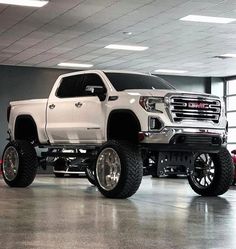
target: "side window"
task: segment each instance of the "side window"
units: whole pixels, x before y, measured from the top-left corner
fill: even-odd
[[[56,95],[60,98],[67,98],[78,97],[83,95],[83,80],[84,76],[82,75],[73,75],[75,76],[64,77],[57,91]]]
[[[87,86],[94,86],[101,87],[105,88],[104,84],[102,80],[99,75],[95,74],[85,74],[84,77],[83,92],[83,96],[93,96],[96,94],[90,93],[86,91],[85,90]]]

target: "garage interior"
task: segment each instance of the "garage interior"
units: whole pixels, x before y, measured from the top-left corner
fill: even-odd
[[[51,0],[42,7],[30,7],[15,5],[20,2],[23,6],[25,1],[0,1],[0,114],[1,118],[0,133],[0,153],[2,154],[7,142],[7,109],[9,102],[14,100],[47,98],[55,81],[59,75],[80,70],[92,69],[125,70],[158,75],[167,80],[178,90],[213,94],[224,98],[229,125],[228,138],[228,151],[236,149],[236,51],[235,47],[236,27],[236,2],[232,0],[116,0]],[[199,248],[230,249],[235,248],[236,197],[235,193],[236,187],[232,186],[228,192],[219,197],[202,197],[195,194],[190,187],[185,176],[154,178],[150,176],[144,176],[141,186],[135,195],[125,200],[107,199],[100,194],[96,187],[92,186],[85,177],[74,178],[70,177],[55,178],[50,167],[46,172],[39,168],[39,173],[32,185],[25,189],[9,188],[0,176],[0,240],[2,249],[19,248],[130,248],[167,248],[192,249]],[[113,44],[146,47],[144,51],[114,50],[106,47]],[[205,16],[204,20],[187,21],[190,15]],[[46,2],[46,1],[29,0],[28,2]],[[216,17],[209,20],[205,17]]]

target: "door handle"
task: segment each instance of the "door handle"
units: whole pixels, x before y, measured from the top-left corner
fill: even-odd
[[[51,109],[54,109],[56,107],[54,106],[56,105],[53,104],[49,105],[50,110]]]
[[[76,104],[75,102],[75,106],[78,108],[80,108],[83,104],[81,102],[77,102]]]

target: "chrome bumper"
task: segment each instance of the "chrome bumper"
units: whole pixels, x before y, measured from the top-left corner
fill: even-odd
[[[190,135],[209,136],[220,136],[222,140],[222,144],[225,144],[227,140],[227,136],[225,130],[226,129],[208,129],[202,128],[204,129],[198,128],[183,128],[169,127],[165,127],[162,131],[158,132],[150,132],[152,131],[145,132],[141,132],[139,133],[140,143],[157,144],[168,144],[170,143],[172,138],[176,135]]]

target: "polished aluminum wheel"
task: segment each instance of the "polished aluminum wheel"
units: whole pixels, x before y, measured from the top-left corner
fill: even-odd
[[[104,148],[106,149],[102,150],[98,157],[96,165],[96,171],[97,179],[99,184],[104,190],[109,191],[113,190],[117,185],[119,181],[121,173],[121,162],[119,156],[115,150],[111,148]]]
[[[13,181],[16,177],[18,172],[19,166],[19,156],[17,150],[12,146],[11,146],[6,149],[6,150],[3,157],[3,163],[2,170],[3,168],[3,173],[5,177],[8,181]]]
[[[200,154],[196,157],[194,165],[194,171],[190,177],[192,178],[192,180],[197,187],[201,189],[204,189],[209,187],[213,181],[215,174],[215,166],[213,161],[210,155],[205,153],[201,154]]]

